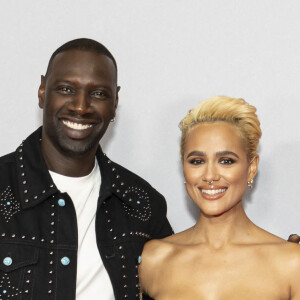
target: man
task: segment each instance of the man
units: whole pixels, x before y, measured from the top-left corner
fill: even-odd
[[[28,137],[15,152],[0,158],[0,201],[2,217],[0,221],[0,244],[1,264],[0,299],[55,299],[59,300],[116,299],[138,299],[139,292],[137,266],[139,256],[146,241],[152,238],[161,238],[173,233],[166,216],[166,204],[164,198],[145,181],[136,175],[110,160],[101,150],[99,143],[108,126],[114,119],[118,104],[117,65],[111,53],[102,45],[95,41],[87,39],[78,39],[66,43],[55,51],[50,59],[46,75],[41,77],[41,82],[38,93],[40,106],[43,110],[43,126]]]

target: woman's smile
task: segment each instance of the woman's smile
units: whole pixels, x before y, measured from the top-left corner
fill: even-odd
[[[224,196],[224,195],[227,190],[227,188],[217,188],[211,189],[199,188],[200,192],[202,193],[202,197],[206,199],[207,200],[216,200]]]

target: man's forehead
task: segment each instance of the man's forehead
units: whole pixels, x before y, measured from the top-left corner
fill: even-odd
[[[58,53],[53,59],[50,66],[49,71],[49,75],[54,74],[61,74],[63,73],[92,71],[113,76],[116,76],[116,69],[112,59],[102,53],[98,53],[94,51],[80,50],[73,50],[73,49]]]
[[[96,64],[105,64],[105,65],[114,67],[114,64],[111,58],[110,58],[104,54],[93,51],[72,49],[73,50],[68,50],[58,53],[53,59],[51,64],[54,65],[62,63],[69,63],[74,64],[79,63],[84,60],[85,61],[90,61]]]

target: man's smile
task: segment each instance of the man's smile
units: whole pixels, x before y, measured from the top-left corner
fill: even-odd
[[[62,131],[63,133],[64,131],[64,136],[72,140],[82,140],[87,138],[91,136],[92,135],[96,134],[99,129],[99,127],[97,130],[97,125],[99,125],[99,123],[103,123],[95,119],[77,118],[67,116],[59,117],[59,121],[61,125]]]
[[[68,127],[75,130],[84,130],[92,127],[94,125],[90,124],[85,124],[72,122],[68,120],[62,120],[62,123]]]

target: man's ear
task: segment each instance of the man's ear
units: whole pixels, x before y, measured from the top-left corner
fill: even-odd
[[[257,173],[259,161],[259,157],[257,154],[252,160],[249,165],[248,172],[248,180],[254,179]]]
[[[119,100],[119,92],[121,88],[120,86],[117,86],[116,100],[115,105],[115,111],[117,109]]]
[[[41,77],[41,82],[38,90],[39,106],[39,107],[43,109],[44,107],[44,103],[45,87],[45,78],[42,74]]]
[[[116,115],[116,111],[118,106],[119,98],[119,94],[118,94],[120,90],[121,87],[119,86],[117,86],[116,96],[115,101],[114,110],[113,119],[114,119]]]

